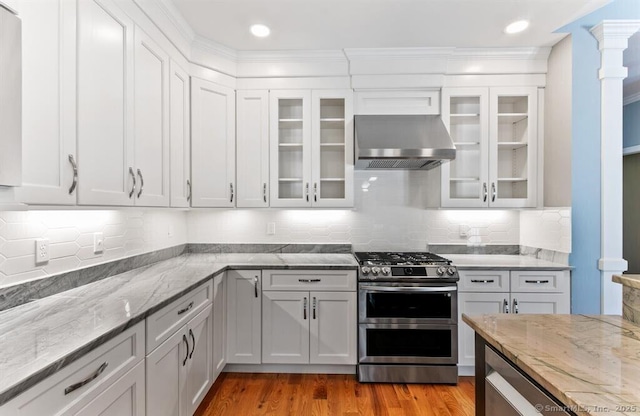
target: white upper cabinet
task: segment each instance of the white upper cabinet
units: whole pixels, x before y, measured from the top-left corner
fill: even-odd
[[[191,86],[192,112],[192,207],[234,207],[236,200],[235,171],[235,90],[211,82],[196,78],[192,78]]]
[[[536,207],[537,197],[537,169],[538,115],[537,87],[506,87],[502,88],[457,88],[443,89],[443,120],[449,131],[456,147],[456,159],[442,165],[442,190],[441,195],[443,207],[488,207],[511,208]]]
[[[189,75],[178,63],[172,60],[170,64],[170,117],[171,189],[171,207],[189,207],[191,196],[191,151],[190,128],[190,94]]]
[[[288,90],[290,91],[271,91],[270,97],[271,197],[271,207],[348,207],[353,205],[353,127],[352,92],[347,90],[308,91]]]
[[[269,207],[269,104],[268,91],[264,90],[257,91],[237,91],[237,109],[236,113],[237,123],[236,149],[237,153],[237,207]]]
[[[440,114],[440,91],[436,90],[372,90],[370,91],[359,91],[355,93],[356,101],[356,114],[361,115],[388,115],[392,114],[401,115],[431,115]]]
[[[134,114],[135,126],[135,149],[134,156],[138,187],[136,191],[136,205],[151,206],[168,206],[170,197],[169,186],[170,161],[169,148],[169,56],[149,37],[140,28],[136,27],[135,34],[135,77],[134,81],[135,91],[135,110]]]
[[[87,0],[78,2],[78,58],[77,103],[78,167],[81,174],[78,184],[78,203],[93,205],[133,205],[136,191],[136,173],[134,169],[134,91],[132,87],[134,83],[133,61],[134,57],[134,24],[111,0]]]
[[[75,19],[76,7],[74,2],[54,0],[46,1],[30,0],[21,2],[22,38],[22,78],[23,117],[22,130],[22,186],[15,189],[17,201],[30,204],[74,205],[76,201],[77,180],[74,176],[74,166],[77,162],[76,145],[75,77],[76,71],[76,32],[70,22]]]

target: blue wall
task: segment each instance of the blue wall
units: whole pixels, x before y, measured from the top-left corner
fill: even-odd
[[[640,146],[640,101],[638,101],[624,106],[623,125],[623,147]]]
[[[600,136],[600,82],[598,76],[600,65],[600,55],[597,41],[588,30],[605,19],[640,19],[640,0],[616,0],[611,3],[580,19],[558,30],[561,33],[570,33],[572,37],[572,164],[572,253],[570,257],[570,265],[574,267],[572,275],[572,313],[585,313],[596,314],[600,313],[600,272],[597,266],[600,256],[601,226],[600,217],[601,213]]]

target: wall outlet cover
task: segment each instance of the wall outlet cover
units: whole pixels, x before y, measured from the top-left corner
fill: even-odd
[[[268,223],[267,224],[267,235],[275,235],[276,231],[275,230],[275,222],[270,222]]]
[[[43,264],[48,262],[50,258],[49,250],[50,246],[50,239],[35,239],[35,261],[36,265]]]
[[[104,234],[101,232],[95,232],[94,235],[94,254],[100,254],[104,252]]]

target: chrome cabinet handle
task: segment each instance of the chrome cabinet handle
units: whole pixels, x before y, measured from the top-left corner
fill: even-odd
[[[525,280],[525,283],[534,284],[547,284],[551,281],[547,280]]]
[[[183,341],[186,345],[187,349],[186,354],[183,361],[182,365],[185,366],[187,361],[189,357],[189,345],[186,334],[183,334]]]
[[[130,174],[132,178],[133,184],[132,188],[129,194],[129,198],[132,198],[133,194],[134,195],[136,187],[136,178],[132,167],[129,167],[129,174]]]
[[[505,299],[504,298],[503,305],[503,309],[504,313],[509,313],[509,305],[507,300]]]
[[[518,307],[518,303],[517,299],[514,298],[513,303],[513,310],[515,314],[518,314],[519,312]]]
[[[309,183],[306,183],[305,187],[306,201],[309,202]]]
[[[488,193],[487,184],[485,181],[483,184],[483,202],[486,202],[488,197]]]
[[[474,283],[493,283],[496,281],[493,279],[484,280],[476,279],[472,279],[471,282]]]
[[[184,308],[179,310],[177,313],[179,315],[180,315],[190,310],[193,306],[193,302],[194,301],[190,302],[188,306]]]
[[[313,301],[312,305],[313,317],[314,321],[316,318],[316,308],[317,304],[316,297],[313,297]]]
[[[140,169],[137,169],[137,173],[140,179],[140,187],[137,197],[140,198],[143,192],[144,185],[144,181],[142,173]]]
[[[314,202],[317,202],[317,190],[318,188],[317,183],[314,183],[314,187],[312,188],[314,188],[313,193],[314,191]]]
[[[304,297],[303,300],[303,319],[306,320],[307,318],[307,297]]]
[[[233,183],[230,183],[230,203],[233,203],[234,197],[234,190]]]
[[[265,182],[263,185],[263,199],[266,204],[267,202],[267,185]]]
[[[193,343],[192,345],[192,349],[189,355],[189,359],[191,359],[194,351],[195,351],[195,347],[196,343],[195,341],[195,337],[193,333],[192,329],[189,329],[189,333]]]
[[[71,385],[64,389],[64,393],[65,395],[69,394],[78,389],[88,384],[97,378],[108,366],[108,362],[104,362],[97,370],[82,381]]]
[[[78,170],[77,165],[72,154],[69,154],[68,157],[70,163],[71,163],[73,170],[73,181],[71,186],[69,189],[68,194],[72,194],[76,188],[78,179]]]
[[[304,283],[316,283],[321,282],[321,279],[298,279],[299,282]]]
[[[491,202],[495,202],[496,197],[497,193],[496,191],[496,187],[495,183],[492,182],[491,187],[491,191],[492,197]]]
[[[254,276],[254,292],[255,298],[258,298],[258,286],[259,280],[257,276]]]
[[[186,181],[187,185],[187,202],[191,201],[192,195],[192,188],[190,180],[188,180]]]

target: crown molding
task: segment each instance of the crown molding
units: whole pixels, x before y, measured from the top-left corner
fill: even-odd
[[[220,58],[226,59],[233,62],[233,63],[237,63],[238,59],[238,52],[235,50],[219,43],[210,40],[206,38],[196,34],[192,42],[192,49],[198,49],[203,52],[212,54]]]
[[[237,63],[264,63],[317,62],[346,62],[347,59],[342,51],[338,50],[311,50],[307,51],[243,51],[237,52]]]
[[[431,47],[427,48],[350,48],[344,49],[344,53],[349,60],[354,59],[424,59],[440,59],[448,57],[454,52],[456,48],[450,47]]]
[[[159,10],[162,11],[168,20],[179,33],[191,43],[195,40],[196,34],[187,22],[171,0],[153,0],[157,5]],[[141,0],[134,0],[138,3]]]
[[[448,59],[455,60],[481,59],[484,60],[542,60],[547,61],[552,49],[551,47],[525,47],[520,48],[456,48]]]

